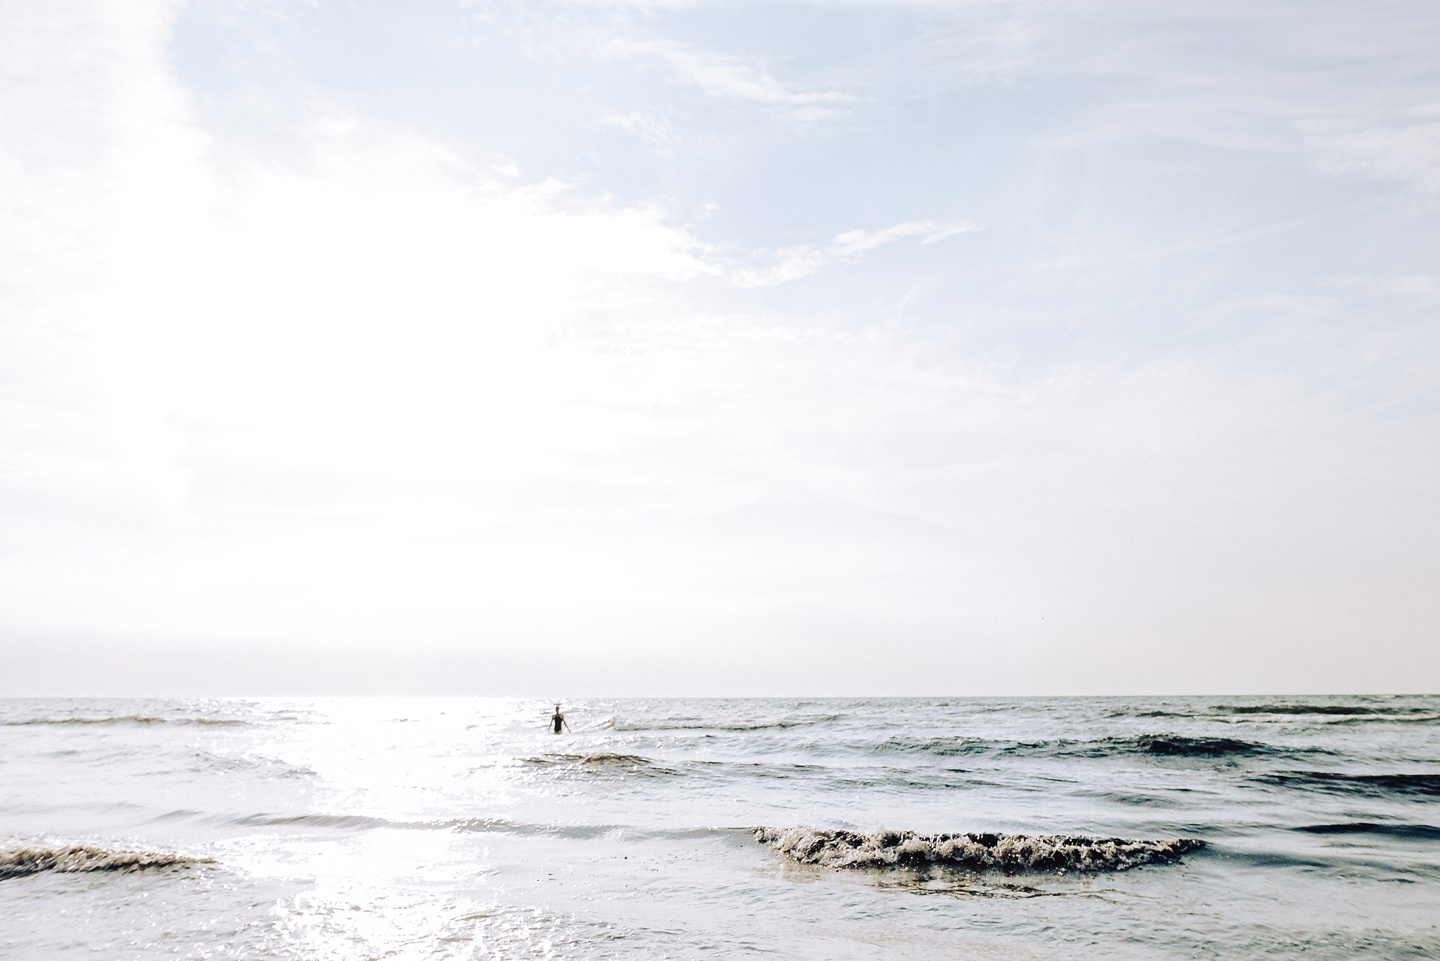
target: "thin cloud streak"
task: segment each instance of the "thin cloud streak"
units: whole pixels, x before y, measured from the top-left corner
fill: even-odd
[[[659,41],[612,40],[599,49],[601,57],[623,59],[652,56],[666,62],[681,79],[698,87],[712,97],[750,102],[783,109],[786,116],[799,121],[814,122],[844,116],[847,111],[842,105],[855,102],[855,97],[837,92],[794,89],[773,77],[765,65],[705,51],[673,42]]]
[[[901,223],[875,231],[851,230],[836,236],[831,249],[835,256],[848,257],[874,250],[903,238],[919,236],[921,244],[934,244],[950,237],[980,229],[977,225],[969,222],[960,222],[946,224],[928,220],[924,221]]]
[[[841,232],[826,249],[802,245],[779,250],[770,265],[762,267],[748,266],[730,268],[725,274],[730,282],[741,288],[771,287],[811,277],[833,263],[854,261],[860,256],[903,239],[919,236],[921,245],[935,244],[954,236],[979,230],[979,226],[968,221],[944,222],[928,220],[902,223],[871,231],[857,229]]]

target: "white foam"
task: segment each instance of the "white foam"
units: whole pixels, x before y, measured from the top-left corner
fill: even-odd
[[[64,844],[54,845],[16,842],[0,847],[0,880],[48,872],[71,873],[110,871],[123,873],[213,863],[212,859],[191,857],[173,853],[121,848],[104,848],[81,844]]]
[[[755,828],[755,838],[795,861],[835,868],[867,868],[949,866],[971,870],[1036,871],[1119,871],[1143,865],[1173,863],[1186,853],[1203,848],[1203,842],[1195,839],[1139,840],[1077,836],[1037,836],[994,834],[960,834],[920,835],[913,832],[884,831],[867,833],[799,827],[782,829]]]

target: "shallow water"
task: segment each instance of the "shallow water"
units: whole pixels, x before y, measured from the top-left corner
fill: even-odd
[[[1254,958],[1435,958],[1440,949],[1440,697],[586,701],[566,706],[571,733],[548,733],[549,704],[514,700],[7,700],[0,707],[0,957],[328,959],[399,958]],[[1129,868],[1097,839],[1168,842],[1195,838],[1204,848],[1168,847],[1180,860]],[[1005,858],[985,860],[991,835],[1014,835]]]

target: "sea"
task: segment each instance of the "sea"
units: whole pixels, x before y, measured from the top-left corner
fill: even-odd
[[[520,699],[0,699],[0,959],[364,961],[368,959],[939,959],[1440,959],[1440,696],[581,700],[561,704],[565,727],[552,734],[554,703]]]

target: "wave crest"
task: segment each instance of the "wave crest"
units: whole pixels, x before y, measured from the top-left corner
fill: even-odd
[[[754,828],[755,839],[797,862],[833,868],[952,867],[977,871],[991,869],[1012,873],[1028,871],[1091,872],[1125,870],[1146,865],[1174,863],[1185,854],[1205,847],[1199,839],[1133,840],[1079,836],[1035,836],[982,833],[920,835],[913,832],[882,831],[869,833],[799,827],[788,829]]]
[[[552,753],[524,758],[523,763],[538,765],[570,764],[651,766],[653,762],[649,759],[639,755],[603,752],[585,754]]]
[[[55,845],[16,845],[0,848],[0,880],[45,873],[74,873],[107,872],[130,873],[214,863],[213,859],[188,856],[172,853],[119,848],[102,848],[79,844]]]
[[[843,714],[827,714],[807,717],[745,723],[741,722],[728,723],[708,721],[702,718],[680,717],[651,721],[630,721],[614,717],[604,726],[610,729],[628,732],[667,731],[698,731],[751,732],[771,730],[781,730],[822,725],[843,719]]]
[[[124,715],[118,716],[43,717],[0,721],[0,726],[11,727],[46,726],[138,725],[187,725],[210,726],[240,726],[250,723],[242,719],[195,716],[167,717],[148,715]]]
[[[564,779],[623,778],[659,779],[680,776],[680,771],[639,755],[607,752],[598,752],[587,754],[570,754],[554,753],[520,759],[521,763],[546,772],[548,776]]]

